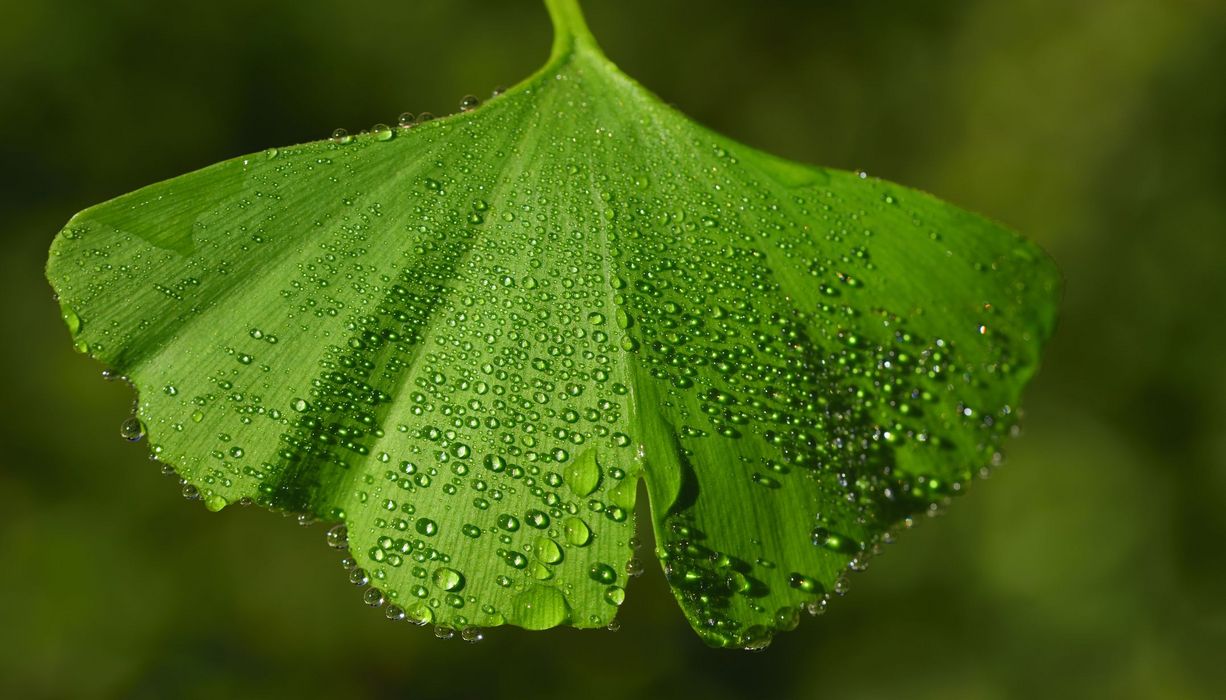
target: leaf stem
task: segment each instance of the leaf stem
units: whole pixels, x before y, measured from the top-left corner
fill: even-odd
[[[544,0],[554,28],[554,39],[552,49],[552,58],[557,58],[569,52],[578,44],[586,45],[592,48],[597,48],[595,40],[589,30],[577,0]]]

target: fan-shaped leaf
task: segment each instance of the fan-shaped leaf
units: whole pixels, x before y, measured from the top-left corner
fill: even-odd
[[[53,244],[48,270],[79,348],[126,375],[140,392],[139,414],[158,459],[173,466],[214,511],[243,499],[347,525],[329,536],[356,560],[351,578],[390,613],[451,628],[512,624],[528,628],[607,626],[624,597],[638,481],[646,480],[659,558],[688,619],[711,645],[754,646],[795,625],[800,609],[818,610],[844,570],[865,559],[894,525],[964,487],[996,454],[1053,321],[1057,276],[1042,252],[1001,227],[921,193],[857,174],[796,165],[755,151],[695,125],[620,72],[598,51],[572,0],[547,0],[558,32],[547,67],[484,106],[433,122],[268,151],[217,164],[90,208],[74,217]]]

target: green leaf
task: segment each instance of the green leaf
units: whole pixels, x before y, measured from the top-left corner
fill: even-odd
[[[645,480],[659,559],[688,621],[712,645],[753,647],[796,625],[800,611],[819,612],[845,570],[860,568],[893,528],[960,491],[994,458],[1017,416],[1017,402],[1054,322],[1059,277],[1043,253],[1001,226],[908,189],[863,175],[791,164],[696,126],[618,70],[598,50],[573,0],[546,0],[557,33],[545,68],[489,103],[444,119],[252,154],[142,189],[78,213],[53,242],[47,271],[78,347],[128,378],[139,392],[139,423],[128,423],[129,438],[146,430],[156,459],[172,466],[213,511],[243,500],[346,525],[328,535],[355,560],[350,578],[389,614],[452,629],[511,624],[527,628],[607,626],[622,602],[633,550],[636,489]]]

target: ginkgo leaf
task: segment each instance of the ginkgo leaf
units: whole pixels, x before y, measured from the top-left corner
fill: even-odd
[[[350,576],[388,615],[460,630],[495,625],[601,627],[613,620],[633,568],[635,489],[645,480],[659,560],[689,622],[713,646],[759,646],[822,606],[846,569],[860,567],[894,527],[961,490],[995,458],[1054,321],[1059,277],[1043,252],[996,224],[917,192],[863,175],[792,164],[745,147],[689,121],[618,70],[599,52],[573,0],[545,0],[556,27],[552,55],[544,69],[488,103],[444,119],[268,151],[224,162],[94,206],[75,216],[53,243],[47,271],[78,347],[129,379],[140,395],[131,437],[145,431],[157,459],[172,466],[212,511],[242,500],[337,523],[328,538],[352,557]]]

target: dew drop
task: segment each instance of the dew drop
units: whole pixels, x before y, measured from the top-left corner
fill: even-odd
[[[133,442],[139,441],[144,437],[146,432],[144,424],[137,417],[130,417],[121,423],[120,430],[120,435],[126,440]]]
[[[464,577],[459,571],[446,567],[442,567],[434,571],[432,578],[433,582],[439,587],[446,591],[453,592],[459,591],[464,587],[465,581]]]
[[[62,314],[63,318],[70,332],[73,336],[77,335],[80,331],[83,325],[80,317],[74,310],[64,307]]]
[[[607,588],[604,595],[605,601],[615,606],[620,606],[624,602],[625,596],[625,592],[622,587],[613,585]]]
[[[556,564],[562,560],[563,556],[563,552],[557,542],[550,538],[542,537],[536,540],[534,547],[534,553],[537,559],[543,563],[548,564]]]
[[[570,462],[566,468],[564,476],[565,481],[576,495],[582,497],[591,494],[598,486],[601,476],[601,469],[596,458],[595,450],[589,449]]]
[[[542,584],[533,584],[526,590],[516,596],[513,602],[511,614],[509,621],[528,630],[542,630],[557,626],[565,622],[569,615],[569,606],[564,595],[556,588]]]
[[[610,565],[602,563],[596,563],[589,568],[589,578],[600,583],[611,584],[616,581],[616,573]]]
[[[563,523],[564,536],[567,542],[571,545],[580,547],[585,546],[590,542],[592,534],[590,529],[584,521],[577,517],[567,517]]]
[[[346,524],[338,524],[329,529],[325,534],[325,538],[328,546],[337,549],[345,549],[348,545],[348,530]]]
[[[436,522],[428,518],[419,518],[416,522],[415,529],[421,536],[432,537],[438,533],[438,526]]]
[[[790,587],[808,593],[813,593],[819,591],[819,585],[814,579],[798,573],[792,573],[789,577],[788,582]]]

